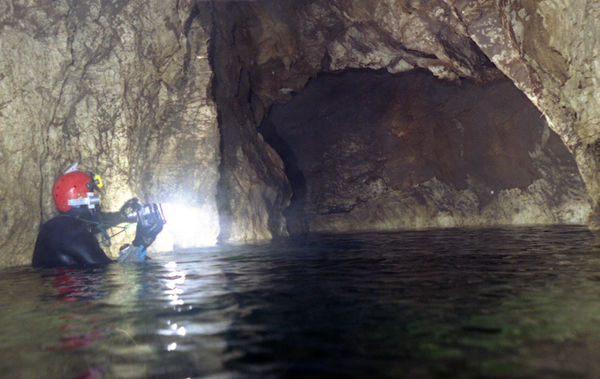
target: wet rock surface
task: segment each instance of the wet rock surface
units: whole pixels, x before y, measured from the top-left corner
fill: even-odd
[[[422,68],[443,79],[469,78],[479,82],[493,80],[506,75],[542,113],[551,128],[561,139],[573,155],[594,207],[600,197],[600,181],[598,176],[597,119],[598,99],[593,95],[598,82],[596,53],[599,49],[600,31],[596,24],[600,8],[594,1],[519,1],[501,2],[494,0],[471,1],[453,0],[414,1],[392,0],[372,2],[331,0],[300,2],[258,2],[244,5],[247,18],[240,19],[239,28],[250,35],[252,54],[245,60],[253,85],[252,107],[259,121],[270,104],[289,101],[292,94],[301,90],[308,79],[318,73],[353,68],[383,69],[395,73]],[[594,227],[598,216],[590,218],[590,226]]]
[[[288,104],[274,107],[261,130],[284,158],[296,197],[288,215],[289,226],[297,230],[349,232],[359,230],[394,230],[400,228],[553,223],[584,223],[589,211],[589,203],[574,160],[556,134],[548,129],[539,111],[506,78],[483,85],[464,80],[459,84],[440,81],[423,72],[392,75],[386,72],[361,72],[319,76]]]
[[[55,214],[49,191],[56,176],[75,161],[104,175],[106,185],[105,206],[112,210],[134,194],[146,201],[170,201],[188,204],[207,214],[207,233],[230,243],[255,242],[286,235],[289,223],[284,214],[297,179],[285,175],[283,160],[256,130],[273,105],[287,103],[319,74],[355,69],[382,70],[395,74],[421,69],[433,78],[454,82],[495,83],[505,76],[530,100],[573,156],[594,210],[600,199],[598,108],[599,5],[593,0],[498,1],[432,0],[326,0],[194,1],[93,0],[89,2],[0,0],[0,169],[2,266],[28,263],[39,224]],[[444,209],[446,200],[477,204],[449,218],[463,224],[478,214],[485,220],[482,209],[506,209],[511,200],[520,208],[529,203],[529,219],[556,221],[581,220],[589,209],[580,198],[578,183],[571,193],[579,207],[568,216],[562,176],[544,172],[566,161],[553,149],[557,138],[528,134],[524,141],[509,135],[523,129],[498,129],[497,142],[477,139],[511,159],[488,159],[491,175],[469,159],[446,154],[460,139],[456,128],[427,125],[422,131],[417,120],[401,119],[395,131],[407,148],[404,156],[383,162],[388,169],[411,171],[409,177],[382,174],[380,164],[356,168],[349,161],[346,176],[384,178],[384,186],[374,185],[369,194],[381,193],[380,204],[388,204],[390,194],[404,193],[412,185],[436,187],[430,193],[447,194],[430,204],[413,206],[423,210],[418,225],[445,224],[433,209]],[[374,115],[383,112],[389,125],[404,111],[397,101]],[[341,155],[353,156],[346,139],[335,140]],[[332,207],[359,207],[361,203],[341,197]],[[514,210],[498,219],[508,223],[523,221]],[[504,200],[482,199],[488,188],[504,195]],[[449,145],[432,144],[433,152],[423,149],[441,133]],[[449,166],[442,169],[431,163],[411,167],[410,159],[432,162]],[[546,153],[526,161],[540,143]],[[600,213],[593,210],[589,223],[595,228]],[[338,221],[323,218],[321,230]],[[473,183],[462,174],[475,169]],[[387,229],[405,224],[399,221],[381,226]],[[414,107],[437,109],[439,103]],[[330,214],[319,208],[310,214]],[[500,126],[499,120],[483,120]],[[523,163],[526,171],[515,171]],[[365,145],[374,149],[374,140]]]
[[[212,76],[207,56],[210,19],[203,18],[193,2],[97,1],[85,2],[51,1],[0,1],[0,127],[2,131],[0,139],[0,165],[3,175],[0,185],[2,210],[5,221],[0,229],[3,265],[29,264],[39,224],[56,214],[51,195],[51,187],[56,177],[74,162],[79,162],[83,169],[100,173],[105,181],[104,209],[116,209],[129,197],[136,195],[143,201],[173,201],[182,196],[188,204],[205,207],[216,214],[216,184],[218,180],[219,140],[215,105],[207,90]],[[218,219],[214,225],[206,225],[218,234]]]
[[[257,131],[257,123],[250,99],[254,90],[251,75],[245,61],[251,58],[254,51],[250,50],[254,42],[251,37],[238,23],[250,16],[235,3],[218,4],[214,11],[215,18],[219,20],[214,32],[213,63],[215,71],[214,95],[219,107],[219,121],[221,132],[221,154],[218,202],[220,209],[221,233],[219,239],[225,243],[238,243],[263,241],[287,235],[286,222],[282,212],[287,208],[292,194],[281,158],[263,139]]]

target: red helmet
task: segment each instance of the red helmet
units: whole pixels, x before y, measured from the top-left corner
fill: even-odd
[[[64,174],[59,177],[54,184],[52,193],[55,204],[60,212],[66,212],[72,208],[72,204],[69,204],[69,200],[88,198],[88,193],[91,193],[97,186],[94,179],[88,174],[81,171],[75,170]]]

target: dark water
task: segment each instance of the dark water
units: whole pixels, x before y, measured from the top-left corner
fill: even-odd
[[[496,229],[460,229],[340,236],[319,236],[256,247],[175,252],[159,256],[145,264],[116,264],[97,270],[36,270],[26,267],[0,271],[0,334],[0,376],[13,378],[54,377],[260,377],[555,378],[600,377],[600,239],[581,226]]]

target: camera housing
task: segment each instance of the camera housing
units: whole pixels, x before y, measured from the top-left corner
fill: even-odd
[[[167,223],[162,208],[161,204],[153,204],[145,204],[141,206],[137,213],[138,223],[145,227],[150,227],[159,222],[163,224]]]

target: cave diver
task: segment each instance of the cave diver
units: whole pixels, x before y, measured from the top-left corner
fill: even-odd
[[[36,242],[31,266],[39,267],[77,266],[81,267],[103,265],[113,262],[104,252],[95,234],[101,233],[103,245],[110,246],[110,238],[106,229],[122,223],[137,223],[135,238],[131,244],[121,247],[118,262],[140,262],[146,259],[146,249],[150,246],[162,229],[165,221],[160,204],[140,204],[137,198],[130,199],[116,212],[101,212],[99,191],[103,184],[99,175],[78,170],[77,162],[55,181],[52,192],[54,202],[60,214],[44,223],[41,227]]]

